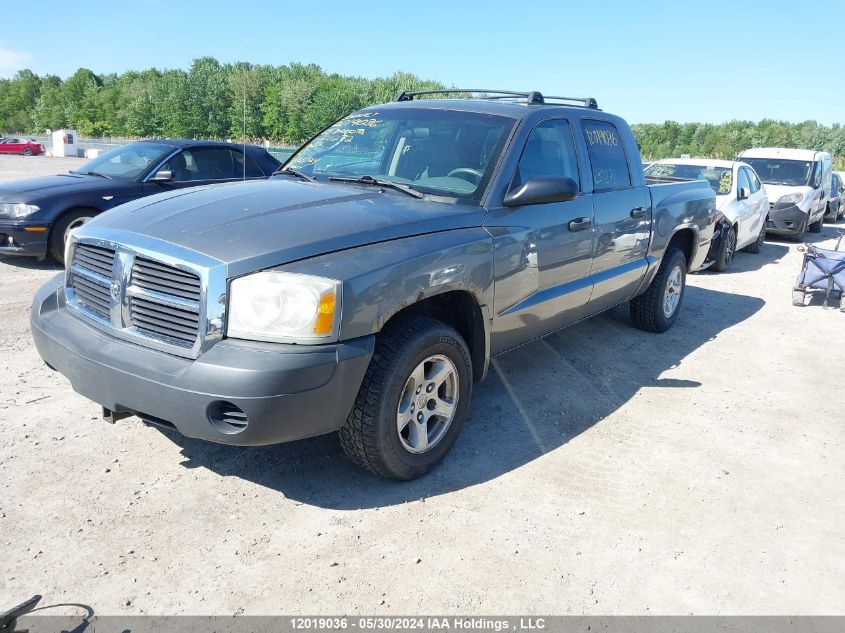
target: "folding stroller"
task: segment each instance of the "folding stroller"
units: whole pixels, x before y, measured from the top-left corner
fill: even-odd
[[[825,250],[809,244],[798,248],[804,254],[802,267],[792,291],[792,305],[804,306],[807,293],[817,289],[825,291],[824,307],[828,307],[828,301],[832,295],[838,296],[840,310],[845,312],[845,251],[839,251],[845,233],[841,233],[835,250]]]

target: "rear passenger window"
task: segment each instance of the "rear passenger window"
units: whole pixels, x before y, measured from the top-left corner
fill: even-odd
[[[232,156],[234,157],[235,165],[235,177],[241,177],[245,175],[246,178],[261,177],[265,175],[255,162],[248,156],[246,158],[246,167],[244,172],[244,156],[240,151],[232,150]]]
[[[519,171],[520,181],[524,183],[528,179],[535,176],[569,177],[578,184],[580,190],[580,181],[572,131],[568,121],[561,119],[551,119],[538,124],[532,131],[527,141],[519,163]]]
[[[602,121],[586,120],[582,124],[591,164],[594,187],[596,192],[630,188],[631,182],[627,159],[618,130],[610,123]]]

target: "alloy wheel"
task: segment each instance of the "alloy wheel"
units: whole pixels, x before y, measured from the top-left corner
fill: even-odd
[[[663,300],[663,311],[664,315],[667,319],[672,317],[678,307],[683,289],[683,272],[680,266],[675,266],[672,270],[668,278]]]
[[[438,444],[445,435],[454,418],[459,394],[459,385],[457,368],[448,357],[439,354],[430,356],[418,364],[407,380],[400,396],[396,419],[397,429],[401,445],[409,452],[417,454],[426,452]]]

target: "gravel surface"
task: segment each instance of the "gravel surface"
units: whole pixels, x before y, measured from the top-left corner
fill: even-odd
[[[258,449],[229,448],[166,434],[129,417],[112,427],[101,420],[99,407],[72,392],[68,382],[40,362],[30,338],[28,316],[33,292],[60,270],[50,263],[0,258],[0,499],[0,610],[40,592],[48,603],[84,603],[100,614],[292,614],[296,613],[777,614],[845,613],[843,368],[845,313],[823,309],[818,300],[803,309],[790,305],[790,288],[802,261],[795,244],[768,240],[759,255],[739,254],[728,274],[692,274],[680,319],[669,333],[656,336],[633,329],[622,307],[496,359],[487,380],[476,388],[469,418],[454,449],[440,468],[422,480],[401,484],[385,482],[357,470],[345,460],[334,436]],[[0,157],[0,180],[57,172],[77,163],[66,159]],[[823,234],[807,238],[833,246],[836,228],[826,225]]]

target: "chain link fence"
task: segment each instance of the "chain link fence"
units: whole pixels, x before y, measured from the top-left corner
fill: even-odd
[[[109,137],[89,137],[77,136],[77,145],[82,152],[92,149],[95,149],[104,152],[129,143],[145,139],[133,138]],[[296,148],[291,147],[260,144],[272,155],[279,160],[283,162],[291,155]],[[28,138],[44,145],[49,152],[52,147],[52,135],[31,135],[30,134],[17,136]]]

